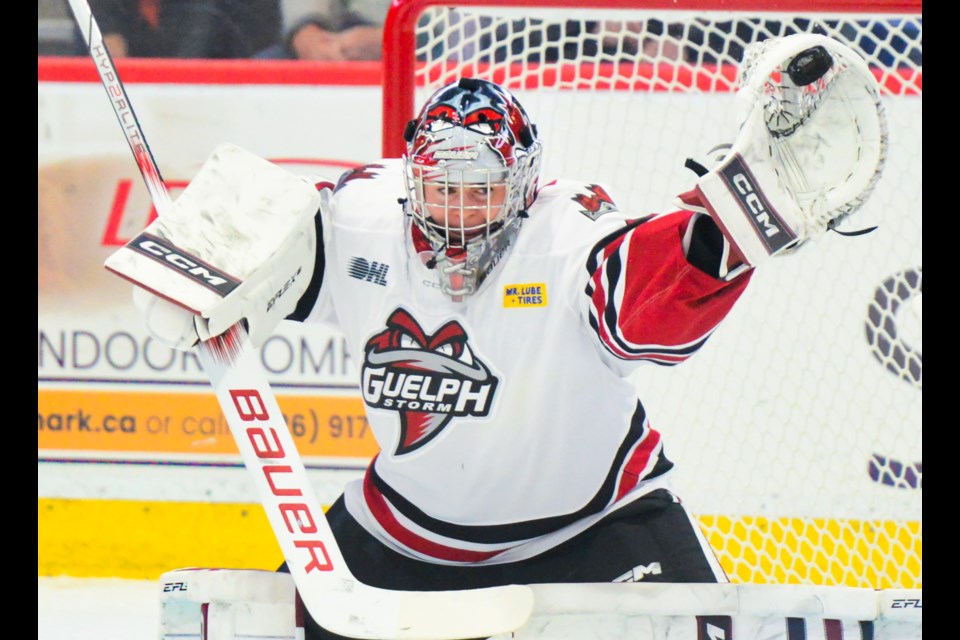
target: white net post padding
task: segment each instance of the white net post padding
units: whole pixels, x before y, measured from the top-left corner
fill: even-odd
[[[875,589],[834,586],[785,585],[616,583],[612,584],[533,585],[536,602],[532,617],[524,626],[508,636],[496,636],[491,640],[581,640],[585,638],[602,638],[606,640],[700,640],[707,638],[746,640],[786,640],[843,638],[847,640],[922,640],[922,589]]]

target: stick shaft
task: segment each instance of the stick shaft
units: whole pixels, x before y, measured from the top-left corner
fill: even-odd
[[[115,114],[143,178],[153,203],[160,213],[170,207],[171,199],[144,133],[111,57],[103,40],[102,33],[89,5],[85,0],[68,0],[91,57],[94,62]]]

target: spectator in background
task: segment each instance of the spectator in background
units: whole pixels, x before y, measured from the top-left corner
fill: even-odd
[[[382,55],[383,27],[391,0],[283,0],[283,19],[284,31],[282,41],[258,53],[253,57],[269,59],[321,60],[380,60]]]
[[[600,49],[604,55],[634,57],[640,54],[642,59],[655,59],[661,61],[680,61],[686,57],[683,47],[684,27],[682,23],[667,25],[659,20],[653,19],[645,21],[607,21],[592,23],[589,32],[600,35]]]
[[[280,38],[281,25],[280,0],[88,0],[104,37],[104,41],[113,57],[201,58],[247,58]]]

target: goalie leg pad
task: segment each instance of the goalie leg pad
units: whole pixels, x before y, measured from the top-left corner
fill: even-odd
[[[160,578],[160,640],[186,639],[211,640],[294,640],[303,638],[303,628],[299,622],[303,617],[293,580],[289,574],[256,570],[198,569],[180,569],[164,573]]]

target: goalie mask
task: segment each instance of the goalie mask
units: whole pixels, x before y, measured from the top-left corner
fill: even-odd
[[[417,118],[409,123],[405,135],[407,151],[404,157],[404,173],[408,196],[405,207],[413,222],[414,241],[428,265],[436,269],[442,291],[456,299],[476,292],[512,244],[528,208],[536,197],[541,146],[535,128],[516,99],[498,85],[482,80],[465,78],[441,88],[429,99]]]

